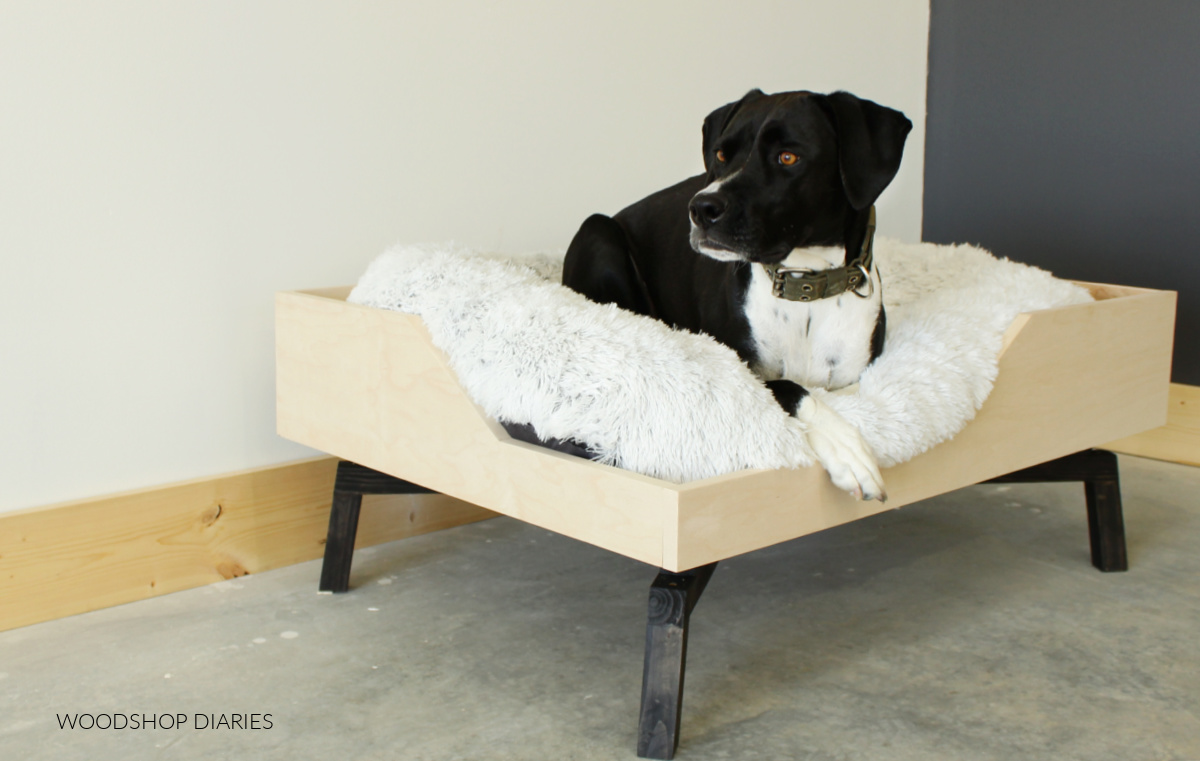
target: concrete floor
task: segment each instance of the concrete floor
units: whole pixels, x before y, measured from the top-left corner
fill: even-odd
[[[679,760],[782,759],[1200,761],[1200,469],[1123,457],[1122,470],[1131,571],[1102,575],[1090,566],[1081,485],[979,486],[724,562],[694,614]],[[349,595],[316,595],[317,562],[0,634],[0,759],[438,759],[633,759],[647,594],[655,569],[508,519],[498,519],[359,552]],[[57,715],[186,713],[184,728],[59,729]],[[195,715],[270,714],[270,729],[194,728]]]

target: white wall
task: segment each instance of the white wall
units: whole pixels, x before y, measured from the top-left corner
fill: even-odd
[[[0,254],[6,284],[0,310],[0,511],[293,460],[311,452],[275,437],[273,416],[272,295],[276,290],[352,283],[371,258],[391,242],[452,239],[498,250],[564,248],[582,218],[595,211],[611,213],[643,195],[701,170],[699,128],[706,113],[751,89],[849,90],[905,111],[915,124],[902,172],[879,206],[882,232],[915,241],[920,236],[928,0],[769,2],[371,2],[177,2],[5,2],[0,5]]]

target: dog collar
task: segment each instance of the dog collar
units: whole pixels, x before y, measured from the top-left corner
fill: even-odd
[[[865,293],[858,292],[864,283],[871,284],[870,273],[873,262],[873,240],[876,224],[875,209],[872,205],[869,212],[866,234],[859,256],[845,266],[819,271],[785,266],[781,263],[762,265],[771,281],[773,296],[787,300],[806,302],[828,298],[849,292],[862,298],[869,298],[873,292],[873,286]]]

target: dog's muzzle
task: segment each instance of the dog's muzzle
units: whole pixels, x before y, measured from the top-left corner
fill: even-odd
[[[716,260],[726,262],[743,261],[747,258],[743,253],[713,237],[712,228],[725,217],[728,210],[728,204],[725,198],[717,193],[706,193],[702,192],[693,197],[688,207],[691,224],[689,243],[695,251]]]
[[[701,230],[706,232],[724,217],[728,207],[727,203],[723,197],[715,193],[700,193],[693,197],[689,205],[689,213],[692,223]]]

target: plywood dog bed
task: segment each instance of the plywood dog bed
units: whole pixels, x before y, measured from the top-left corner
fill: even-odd
[[[1175,297],[1170,292],[1084,283],[1096,301],[1018,315],[1005,334],[994,389],[974,418],[956,437],[906,462],[883,470],[889,502],[861,502],[834,488],[820,466],[793,469],[747,470],[684,483],[673,483],[515,440],[468,396],[419,317],[347,303],[348,287],[277,294],[276,306],[278,432],[283,436],[384,474],[373,486],[347,468],[341,492],[433,490],[662,568],[652,590],[639,755],[670,759],[676,746],[688,615],[718,561],[1086,450],[1165,423]],[[1094,562],[1115,568],[1117,564],[1099,557],[1094,524]],[[1029,480],[1075,480],[1059,472]],[[1077,480],[1094,481],[1087,466]]]

